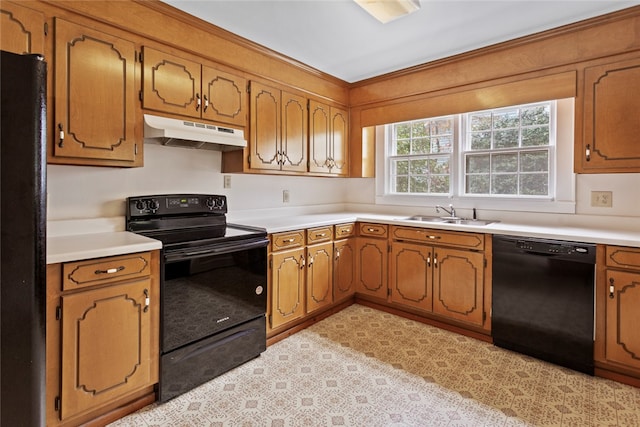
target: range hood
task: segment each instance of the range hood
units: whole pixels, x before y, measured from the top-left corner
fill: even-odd
[[[154,143],[168,146],[183,147],[198,149],[204,149],[220,151],[229,151],[242,149],[247,146],[243,130],[209,124],[169,118],[145,114],[144,117],[144,134],[145,142]]]

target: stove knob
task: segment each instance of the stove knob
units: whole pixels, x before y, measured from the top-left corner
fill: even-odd
[[[216,206],[219,208],[224,208],[225,204],[225,199],[221,197],[216,200]]]
[[[135,206],[137,210],[142,211],[146,208],[146,203],[142,200],[138,200],[135,202]]]
[[[159,207],[159,205],[158,201],[154,199],[150,199],[148,202],[148,208],[154,213],[156,212]]]
[[[208,197],[205,202],[206,205],[210,210],[214,208],[215,206],[215,199],[211,197]]]

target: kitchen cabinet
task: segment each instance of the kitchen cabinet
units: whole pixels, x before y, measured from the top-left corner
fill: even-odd
[[[53,67],[55,79],[53,100],[54,119],[48,162],[53,163],[68,163],[88,165],[121,166],[142,166],[142,147],[136,140],[135,70],[136,54],[134,43],[98,30],[55,18],[55,57]]]
[[[387,240],[388,234],[388,226],[383,224],[365,223],[359,223],[356,251],[357,266],[356,271],[357,278],[356,287],[356,292],[383,300],[387,300],[388,290],[388,280],[387,276],[388,272],[388,244]]]
[[[640,109],[640,56],[636,58],[613,61],[609,59],[585,68],[583,77],[584,81],[578,99],[582,98],[582,104],[577,107],[576,132],[576,147],[575,170],[578,173],[640,172],[640,146],[637,142],[637,136],[640,132],[640,117],[637,113]]]
[[[248,161],[250,169],[256,171],[268,171],[307,172],[307,128],[308,124],[307,101],[305,97],[283,90],[266,85],[253,80],[250,85],[250,118],[249,157]]]
[[[47,271],[47,425],[77,425],[104,415],[111,410],[147,395],[154,399],[153,385],[158,381],[159,340],[159,251],[154,251],[49,265]]]
[[[285,324],[302,318],[305,313],[305,267],[306,263],[305,248],[305,230],[298,230],[290,232],[271,234],[271,251],[269,264],[270,268],[269,305],[269,322],[268,327],[272,330]]]
[[[145,46],[143,50],[143,82],[142,105],[144,109],[154,110],[166,113],[214,121],[220,123],[245,127],[247,119],[246,98],[247,83],[244,78],[202,63],[198,60],[190,60]]]
[[[334,241],[333,245],[334,261],[334,278],[333,283],[334,297],[334,301],[337,302],[347,299],[353,296],[355,292],[356,278],[356,252],[355,223],[339,224],[334,226]]]
[[[640,377],[640,335],[637,331],[637,326],[640,322],[640,258],[640,249],[615,246],[607,246],[599,245],[598,250],[598,267],[596,290],[596,321],[597,327],[595,347],[595,359],[598,366],[628,374]]]
[[[3,1],[0,7],[0,49],[6,51],[19,54],[44,54],[45,21],[44,16],[41,12],[23,6],[12,2]]]
[[[333,301],[333,226],[319,227],[307,230],[307,261],[306,268],[307,272],[306,283],[307,290],[306,307],[306,314],[309,314],[317,310],[330,305]]]
[[[310,99],[309,106],[310,137],[309,142],[309,172],[343,176],[348,175],[348,131],[349,123],[347,110],[318,102]]]
[[[475,233],[455,232],[418,228],[393,226],[391,230],[390,289],[390,302],[407,306],[436,314],[445,318],[482,327],[485,321],[485,279],[484,235]]]

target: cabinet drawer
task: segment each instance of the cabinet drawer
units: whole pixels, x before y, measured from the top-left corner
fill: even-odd
[[[272,246],[272,251],[276,251],[293,248],[300,247],[305,245],[305,234],[304,230],[297,230],[289,232],[276,233],[271,236]]]
[[[388,227],[387,225],[371,223],[361,223],[359,226],[359,236],[381,237],[386,238],[388,235]]]
[[[332,226],[328,226],[326,227],[320,227],[309,229],[307,231],[307,243],[310,244],[324,242],[329,241],[333,239],[333,233]]]
[[[404,227],[396,227],[395,225],[392,229],[392,238],[398,240],[425,242],[434,244],[468,248],[479,250],[484,250],[484,234],[460,232],[451,232],[424,228]]]
[[[629,269],[640,269],[640,248],[635,248],[612,246],[606,246],[606,265],[610,267],[615,267]]]
[[[78,289],[101,284],[123,280],[144,277],[150,275],[150,253],[147,252],[133,254],[65,263],[62,265],[62,290],[67,291],[67,290]]]
[[[345,224],[341,224],[335,225],[335,239],[339,239],[351,237],[355,235],[355,224],[353,223],[347,223]]]

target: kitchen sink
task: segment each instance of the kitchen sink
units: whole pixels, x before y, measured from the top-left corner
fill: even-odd
[[[462,218],[458,217],[439,217],[420,215],[415,215],[405,219],[415,221],[438,223],[440,223],[466,225],[484,226],[498,221],[491,220],[469,219]]]

